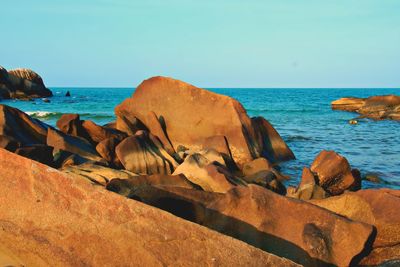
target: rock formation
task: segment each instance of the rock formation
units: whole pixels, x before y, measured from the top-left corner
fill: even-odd
[[[170,214],[135,201],[126,198],[92,185],[86,180],[73,177],[41,164],[0,149],[0,175],[2,203],[0,207],[0,263],[6,266],[159,266],[171,265],[194,266],[199,264],[229,266],[298,266],[292,262],[267,253],[239,241],[178,218]]]
[[[333,110],[341,110],[355,112],[361,114],[361,118],[365,117],[370,118],[377,120],[388,119],[396,120],[400,120],[400,96],[392,95],[386,95],[384,96],[374,96],[367,98],[343,98],[336,100],[331,103]]]
[[[137,87],[132,97],[126,100],[115,108],[117,119],[117,128],[126,131],[127,124],[140,120],[153,134],[159,137],[165,147],[172,146],[176,151],[179,145],[192,149],[201,149],[208,138],[220,135],[226,138],[232,157],[239,166],[258,157],[267,155],[276,160],[289,159],[295,158],[289,148],[273,152],[277,149],[282,149],[282,146],[275,145],[277,136],[268,136],[267,131],[261,132],[259,128],[254,126],[254,122],[250,119],[242,105],[237,101],[229,97],[210,92],[171,78],[159,77],[153,77],[145,81]],[[286,152],[279,157],[275,156],[283,151]],[[272,138],[268,143],[267,138]]]
[[[362,190],[355,192],[349,192],[343,195],[322,200],[313,200],[312,203],[356,221],[367,223],[375,226],[377,233],[376,238],[373,243],[373,250],[367,257],[362,260],[361,265],[375,265],[382,264],[387,261],[393,259],[400,259],[400,192],[397,190],[382,189],[378,190],[373,190]]]
[[[24,99],[29,98],[48,97],[52,96],[52,92],[47,88],[45,86],[42,79],[38,74],[31,70],[27,69],[17,69],[8,71],[2,67],[0,67],[0,97],[5,99],[14,98]]]

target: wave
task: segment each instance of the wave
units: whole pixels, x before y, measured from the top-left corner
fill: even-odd
[[[41,119],[48,119],[61,117],[64,114],[59,112],[40,111],[29,111],[25,113],[34,118]]]
[[[56,119],[60,118],[63,114],[67,114],[65,113],[58,112],[42,111],[28,111],[25,113],[32,117],[38,119],[50,120],[51,119]],[[114,119],[114,115],[105,114],[99,113],[78,113],[82,119],[88,118],[89,119]]]

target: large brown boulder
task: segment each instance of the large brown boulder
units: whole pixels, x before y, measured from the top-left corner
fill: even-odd
[[[116,146],[115,153],[125,169],[138,174],[171,174],[178,165],[174,158],[167,153],[158,139],[151,134],[145,131],[137,131],[136,134],[125,139]]]
[[[371,118],[377,120],[387,119],[400,120],[400,96],[394,95],[386,95],[382,96],[374,96],[366,98],[343,98],[336,100],[331,103],[332,109],[337,110],[342,110],[355,112],[359,113],[363,117]]]
[[[256,185],[238,186],[224,194],[167,186],[157,186],[152,185],[128,193],[121,190],[121,193],[168,211],[176,215],[208,227],[217,231],[239,239],[266,251],[292,260],[305,266],[347,266],[357,264],[364,255],[369,252],[374,233],[373,227],[367,224],[353,221],[309,203],[282,196]]]
[[[68,135],[54,129],[49,128],[47,136],[47,145],[54,147],[55,151],[61,150],[73,153],[85,158],[99,162],[104,161],[98,154],[93,146],[86,140],[82,138],[70,135]]]
[[[35,144],[46,144],[47,129],[52,128],[44,123],[43,123],[36,119],[32,118],[25,113],[15,108],[4,105],[0,105],[0,144],[2,148],[6,148],[12,151],[21,146],[27,146]]]
[[[300,199],[302,200],[321,199],[328,197],[329,195],[322,187],[317,184],[316,178],[314,174],[310,169],[305,167],[303,170],[300,185],[292,191],[288,190],[288,192],[287,196]]]
[[[122,140],[119,138],[115,137],[111,137],[104,140],[98,143],[96,147],[96,150],[102,158],[106,160],[110,165],[111,166],[117,168],[123,168],[121,161],[118,158],[115,152],[116,147]]]
[[[42,79],[38,74],[33,71],[29,69],[19,69],[11,70],[7,72],[4,68],[0,67],[0,96],[4,98],[24,98],[47,97],[52,96],[52,92],[47,88],[45,86]]]
[[[0,193],[2,200],[0,207],[0,264],[7,266],[166,266],[172,265],[183,266],[217,265],[222,266],[298,266],[290,261],[267,253],[239,241],[178,218],[168,213],[133,200],[128,199],[91,184],[87,180],[65,174],[41,164],[0,149]]]
[[[345,158],[333,151],[327,151],[323,150],[315,159],[310,168],[317,180],[317,184],[323,188],[327,192],[332,195],[338,195],[342,193],[346,190],[357,190],[361,188],[361,178],[359,172],[351,169],[350,165],[346,158]]]
[[[313,200],[312,203],[356,221],[367,223],[375,226],[377,231],[376,239],[374,240],[372,252],[366,258],[362,260],[361,264],[366,265],[377,265],[392,259],[400,259],[400,191],[387,189],[373,190],[362,190],[355,192],[349,192],[340,196],[332,197],[322,200]]]
[[[217,136],[225,136],[233,159],[240,165],[260,156],[264,150],[269,151],[261,142],[267,136],[258,132],[242,105],[232,98],[201,89],[181,81],[164,77],[153,77],[141,83],[136,89],[132,97],[127,99],[114,109],[117,116],[117,128],[120,121],[124,128],[128,122],[133,122],[138,119],[146,125],[150,132],[158,136],[166,147],[170,143],[176,152],[179,145],[192,149],[201,149],[210,137]],[[271,157],[279,159],[289,159],[287,155],[277,156],[281,151],[274,151],[275,147],[273,145]],[[160,123],[154,123],[155,118]]]

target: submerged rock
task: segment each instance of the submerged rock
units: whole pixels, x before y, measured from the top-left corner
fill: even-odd
[[[396,120],[400,120],[400,96],[392,95],[387,95],[383,96],[374,96],[366,98],[343,98],[336,100],[331,103],[333,110],[341,110],[355,112],[359,113],[363,117],[371,118],[376,120],[389,119]]]
[[[95,186],[85,179],[71,176],[36,162],[0,149],[0,193],[2,200],[0,207],[0,259],[5,265],[22,266],[133,266],[137,265],[148,266],[193,266],[198,264],[228,266],[298,266],[289,260],[267,253],[239,241],[176,217],[168,213],[136,201],[127,199],[101,187]]]
[[[190,149],[198,150],[206,146],[207,139],[219,135],[226,138],[232,157],[239,166],[258,157],[267,155],[276,161],[294,158],[289,148],[283,146],[283,140],[276,138],[279,136],[276,132],[270,136],[268,131],[260,130],[248,116],[242,105],[232,98],[201,89],[175,79],[163,77],[153,77],[143,82],[136,89],[132,97],[127,99],[115,108],[117,119],[117,128],[121,130],[126,129],[127,124],[140,120],[152,133],[159,137],[166,149],[170,143],[176,152],[179,146],[184,146]]]
[[[45,86],[41,77],[35,72],[29,69],[19,69],[11,70],[7,72],[4,68],[0,67],[0,96],[7,99],[12,98],[24,99],[48,97],[52,96],[52,92],[47,88]]]

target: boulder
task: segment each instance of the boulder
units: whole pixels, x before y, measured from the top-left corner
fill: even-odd
[[[5,265],[30,266],[164,266],[172,265],[187,266],[209,265],[232,266],[298,266],[290,261],[267,253],[239,241],[178,218],[168,213],[133,200],[128,199],[99,187],[94,186],[87,180],[71,176],[41,164],[0,149],[0,193],[2,200],[0,207],[0,262]]]
[[[136,198],[138,190],[152,186],[166,186],[183,188],[190,189],[200,189],[192,183],[183,175],[163,175],[157,174],[155,175],[141,175],[134,177],[126,179],[121,178],[117,178],[113,179],[106,184],[106,189],[131,198]]]
[[[36,119],[32,118],[25,113],[15,108],[4,105],[0,105],[0,143],[2,148],[7,148],[11,150],[15,150],[18,146],[29,146],[35,144],[46,144],[47,130],[51,128],[50,126]]]
[[[90,162],[86,162],[78,165],[74,164],[66,165],[65,163],[61,170],[62,171],[70,175],[77,175],[84,178],[89,180],[96,184],[104,186],[110,181],[114,179],[128,179],[136,177],[138,175],[125,170],[118,170],[107,167]]]
[[[220,135],[226,137],[232,157],[239,166],[260,156],[263,146],[260,142],[262,137],[269,138],[263,134],[258,133],[242,105],[232,98],[201,89],[175,79],[163,77],[153,77],[141,83],[136,89],[132,97],[127,99],[114,109],[117,116],[117,124],[122,123],[124,128],[128,124],[140,120],[155,135],[159,134],[164,146],[171,144],[176,152],[179,146],[184,146],[190,149],[198,150],[204,147],[204,143],[207,138]],[[279,155],[280,151],[273,151],[277,147],[271,147],[273,158],[282,159],[293,158],[286,155]],[[158,118],[162,129],[158,123],[154,123],[154,117]],[[268,151],[267,146],[264,151]]]
[[[288,196],[299,199],[304,200],[318,199],[322,199],[328,197],[329,195],[322,187],[317,184],[316,179],[314,175],[310,169],[305,167],[302,174],[301,181],[299,185],[293,192],[289,191],[287,195]]]
[[[357,264],[360,260],[370,249],[371,241],[374,237],[374,230],[372,226],[367,224],[353,221],[309,203],[281,196],[256,185],[238,186],[224,194],[167,186],[152,185],[129,193],[132,198],[138,199],[186,219],[203,225],[215,230],[246,242],[263,250],[289,259],[305,266],[352,266]]]
[[[63,114],[56,123],[56,125],[60,131],[66,134],[75,136],[79,136],[84,138],[88,137],[85,132],[82,126],[82,121],[80,120],[80,116],[77,114]]]
[[[323,188],[327,192],[332,195],[338,195],[342,193],[346,190],[359,190],[361,187],[361,178],[358,171],[352,171],[347,159],[333,151],[327,151],[323,150],[315,159],[310,168],[317,180],[317,184]]]
[[[158,139],[151,134],[145,131],[137,131],[136,134],[125,139],[116,146],[115,153],[125,169],[138,174],[171,174],[178,165],[174,158],[171,157],[164,149]]]
[[[399,259],[400,251],[400,190],[381,189],[377,190],[370,189],[368,190],[362,190],[355,192],[349,192],[340,196],[332,197],[321,200],[313,200],[312,203],[341,215],[356,221],[367,223],[375,226],[377,231],[376,238],[373,243],[373,250],[368,256],[361,261],[361,265],[379,265],[384,263],[389,260],[395,259]]]
[[[270,162],[280,162],[295,159],[294,154],[271,124],[268,121],[261,117],[255,117],[251,119],[253,126],[256,131],[257,135],[257,142],[260,147],[260,156],[267,158]]]
[[[356,112],[362,115],[359,117],[365,117],[377,120],[388,119],[396,120],[400,120],[400,96],[394,95],[386,95],[382,96],[374,96],[366,98],[343,98],[336,100],[331,103],[333,110],[340,110]]]
[[[42,79],[38,74],[31,70],[27,69],[19,69],[11,70],[7,72],[4,68],[0,68],[0,92],[3,98],[18,98],[23,99],[41,97],[48,97],[52,96],[52,92],[47,88],[45,86]]]
[[[103,161],[91,144],[86,140],[82,138],[70,135],[65,134],[59,131],[49,128],[47,136],[47,145],[54,147],[55,151],[62,150],[76,154],[80,156],[91,160],[98,161],[102,162]]]
[[[82,122],[82,126],[85,130],[89,137],[91,142],[97,144],[102,141],[109,138],[116,138],[120,140],[122,140],[128,136],[124,133],[118,130],[101,126],[98,125],[91,121],[87,120],[86,120]]]
[[[54,165],[53,152],[53,147],[52,147],[45,145],[39,144],[41,145],[34,145],[23,147],[16,149],[14,153],[15,153],[22,156],[39,162],[47,165],[52,166]]]
[[[96,149],[96,150],[102,158],[106,160],[110,165],[111,166],[119,169],[123,167],[121,162],[116,155],[115,151],[116,147],[122,140],[116,137],[113,137],[105,139],[97,144]]]
[[[177,167],[173,174],[174,175],[182,174],[186,176],[188,180],[197,185],[201,187],[203,190],[213,192],[219,192],[223,193],[233,188],[237,183],[236,178],[222,165],[216,161],[211,161],[206,157],[198,153],[194,153],[186,157],[183,163]]]
[[[121,140],[128,136],[124,133],[115,129],[97,125],[93,122],[88,120],[80,120],[80,116],[77,114],[63,114],[57,122],[57,126],[63,133],[71,135],[80,137],[85,139],[93,144],[97,144],[102,141],[108,138],[115,137]]]

